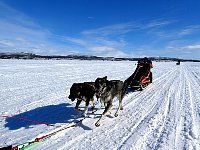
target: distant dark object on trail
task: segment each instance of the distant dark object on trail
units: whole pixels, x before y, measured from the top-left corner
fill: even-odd
[[[178,60],[178,63],[177,61],[176,65],[180,65],[180,60]]]

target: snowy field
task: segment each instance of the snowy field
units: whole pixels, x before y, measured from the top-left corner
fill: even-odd
[[[200,63],[192,63],[188,62],[182,63],[178,67],[175,62],[153,62],[154,66],[152,70],[153,74],[153,82],[145,90],[127,94],[123,100],[124,110],[120,113],[118,117],[113,117],[118,105],[117,99],[115,97],[112,113],[107,116],[102,122],[101,127],[95,127],[95,123],[104,109],[100,109],[85,119],[78,126],[69,128],[64,130],[35,146],[33,150],[79,150],[130,150],[153,150],[161,149],[174,150],[200,150]],[[93,81],[98,77],[108,76],[109,80],[114,79],[118,79],[123,81],[131,75],[136,67],[135,62],[127,61],[111,62],[113,61],[89,61],[41,60],[0,60],[0,147],[20,144],[31,141],[38,137],[48,134],[61,128],[72,124],[80,118],[81,114],[74,109],[75,102],[72,103],[68,98],[70,88],[73,83],[80,82]],[[48,126],[44,124],[50,124],[55,126]],[[99,102],[96,107],[100,108]]]

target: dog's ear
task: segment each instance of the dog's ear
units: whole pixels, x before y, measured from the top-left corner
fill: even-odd
[[[107,76],[103,77],[103,78],[107,80]]]

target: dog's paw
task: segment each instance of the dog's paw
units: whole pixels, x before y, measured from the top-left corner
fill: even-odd
[[[118,113],[114,113],[116,114],[113,116],[117,117],[118,115]]]
[[[78,108],[75,108],[76,111],[81,112],[82,110]]]
[[[95,106],[92,106],[91,109],[93,112],[95,110]]]
[[[95,124],[96,127],[99,127],[100,125],[99,121],[98,123],[97,121]]]
[[[80,109],[75,107],[75,110],[80,112],[81,110]]]
[[[88,115],[84,113],[82,116],[85,118],[89,116]]]

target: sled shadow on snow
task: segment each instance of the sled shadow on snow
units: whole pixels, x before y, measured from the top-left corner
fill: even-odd
[[[127,90],[126,94],[129,94],[135,92],[142,91],[138,88],[130,88],[130,86]]]
[[[12,117],[6,118],[5,120],[6,122],[5,127],[8,127],[10,131],[11,130],[15,130],[19,129],[23,127],[26,129],[31,128],[35,125],[41,125],[48,126],[45,124],[55,125],[57,123],[69,123],[76,122],[81,116],[82,118],[81,113],[77,112],[72,105],[65,103],[61,103],[63,104],[54,105],[50,105],[37,108],[34,109],[26,112],[21,113]],[[79,127],[81,127],[85,130],[91,130],[89,127],[85,126],[81,123],[80,122]]]

